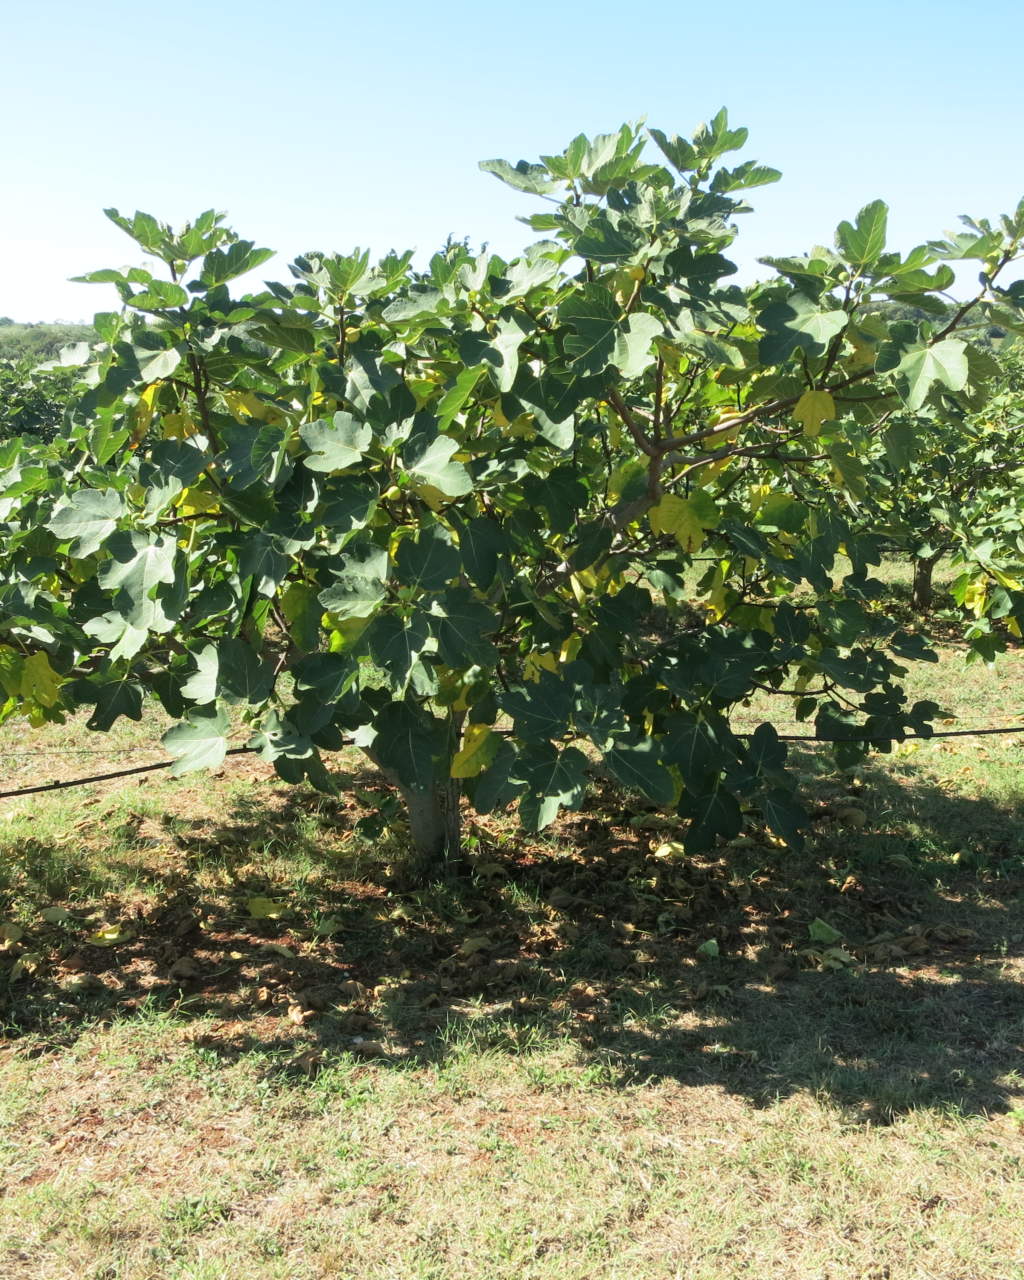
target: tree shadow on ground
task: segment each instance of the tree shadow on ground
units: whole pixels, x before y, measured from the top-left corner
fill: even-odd
[[[121,942],[93,946],[70,919],[21,940],[18,952],[35,960],[2,991],[0,1009],[8,1034],[33,1053],[68,1044],[98,1022],[155,1016],[204,1020],[198,1043],[226,1062],[259,1051],[272,1074],[309,1075],[340,1052],[398,1064],[440,1066],[469,1051],[529,1056],[539,1084],[559,1082],[543,1051],[569,1043],[579,1062],[611,1087],[646,1078],[716,1086],[762,1105],[801,1091],[826,1098],[856,1118],[878,1123],[925,1105],[970,1113],[1003,1111],[1021,1082],[1024,1041],[1024,924],[1020,912],[1024,842],[1017,808],[950,796],[920,776],[897,777],[879,765],[863,774],[870,828],[851,831],[838,827],[826,794],[808,850],[801,855],[757,841],[700,858],[658,857],[651,846],[679,835],[609,791],[597,794],[543,843],[510,836],[498,820],[470,826],[470,872],[412,891],[387,870],[388,848],[352,854],[352,804],[269,783],[216,825],[179,823],[168,829],[178,855],[172,869],[154,870]],[[252,848],[272,846],[304,859],[303,891],[282,895],[280,882],[252,859]],[[957,869],[947,855],[959,832],[985,833],[987,866]],[[214,860],[226,887],[212,890],[199,873]],[[65,880],[77,871],[65,849],[51,851]],[[47,849],[31,850],[37,876],[45,878]]]

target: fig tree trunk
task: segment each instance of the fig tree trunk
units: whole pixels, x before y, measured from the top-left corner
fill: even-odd
[[[412,877],[422,882],[452,872],[461,860],[461,820],[459,804],[461,789],[459,781],[451,780],[426,790],[414,789],[398,784],[397,788],[405,805],[409,826],[411,846],[408,868]]]
[[[925,557],[915,560],[912,594],[912,608],[926,613],[932,609],[934,597],[933,576],[935,567],[941,555],[941,551],[929,557]]]

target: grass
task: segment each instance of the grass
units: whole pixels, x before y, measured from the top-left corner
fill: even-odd
[[[216,780],[155,776],[0,804],[0,1021],[1,1277],[304,1280],[402,1278],[706,1280],[1020,1280],[1024,1275],[1024,964],[1021,738],[908,743],[855,773],[837,773],[815,749],[794,757],[816,814],[806,854],[780,849],[756,827],[733,848],[682,862],[655,855],[676,833],[603,791],[543,840],[521,838],[501,819],[472,825],[473,875],[409,892],[400,876],[401,842],[366,823],[379,780],[361,773],[338,801],[279,785],[256,759],[232,758]],[[161,727],[151,720],[98,740],[78,726],[0,733],[0,776],[16,785],[149,756]],[[1024,723],[1024,653],[1015,649],[989,671],[948,644],[939,663],[910,673],[914,696],[936,696],[956,725]],[[107,755],[20,755],[95,749]]]

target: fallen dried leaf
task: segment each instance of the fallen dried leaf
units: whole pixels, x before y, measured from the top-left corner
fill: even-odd
[[[121,944],[132,940],[136,936],[131,929],[124,928],[120,925],[108,925],[92,933],[87,940],[90,945],[101,947],[109,947]]]
[[[507,876],[507,871],[501,864],[491,861],[475,862],[473,869],[474,873],[479,877],[484,878],[502,878]]]
[[[293,1058],[288,1065],[290,1070],[302,1073],[309,1077],[315,1076],[324,1064],[324,1054],[322,1050],[316,1049],[309,1049]]]
[[[44,957],[41,953],[31,952],[26,952],[17,959],[11,970],[10,980],[14,981],[23,976],[27,976],[35,973],[41,965]]]
[[[296,1002],[301,1004],[303,1008],[321,1011],[325,1010],[331,1005],[336,990],[327,986],[311,987],[296,993]]]
[[[260,951],[277,955],[286,959],[295,960],[294,952],[284,945],[276,943],[266,943],[260,946]]]
[[[257,896],[248,899],[246,904],[249,915],[255,919],[266,919],[273,920],[280,919],[290,914],[288,907],[283,903],[267,897]]]
[[[867,817],[862,810],[851,807],[844,807],[836,810],[835,817],[838,822],[852,829],[863,829],[867,823]]]
[[[370,994],[370,989],[358,981],[352,980],[348,980],[339,984],[337,990],[340,995],[350,1000],[362,1000],[367,998]]]
[[[547,902],[553,907],[557,909],[563,909],[573,905],[576,901],[576,897],[561,887],[555,887],[547,896]]]
[[[351,1051],[357,1056],[369,1059],[387,1056],[387,1051],[385,1047],[380,1041],[357,1038],[353,1042]]]
[[[71,913],[61,906],[54,905],[40,910],[39,915],[44,922],[52,924],[60,924],[74,920]]]
[[[341,930],[343,926],[343,922],[335,915],[330,915],[325,917],[311,927],[310,933],[319,937],[329,937]]]

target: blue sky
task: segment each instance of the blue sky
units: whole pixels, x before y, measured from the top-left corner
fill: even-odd
[[[783,170],[780,184],[755,192],[735,253],[748,272],[760,254],[798,252],[831,238],[835,223],[879,195],[891,204],[891,243],[905,249],[954,225],[958,214],[998,215],[1024,196],[1024,80],[1017,67],[1024,40],[1024,5],[995,0],[968,7],[939,0],[860,0],[856,4],[711,2],[530,0],[498,8],[452,0],[442,5],[334,0],[185,0],[159,7],[117,0],[46,0],[7,12],[0,37],[0,101],[3,107],[4,198],[0,202],[0,313],[19,320],[82,319],[114,303],[106,287],[66,284],[68,275],[136,260],[130,242],[103,218],[102,207],[141,208],[175,223],[213,205],[245,236],[280,251],[261,275],[287,279],[287,260],[306,249],[417,248],[427,254],[451,232],[511,254],[527,242],[528,230],[514,220],[534,205],[476,168],[482,157],[527,158],[562,148],[576,132],[606,132],[629,118],[685,135],[722,105],[752,132],[746,154]]]

